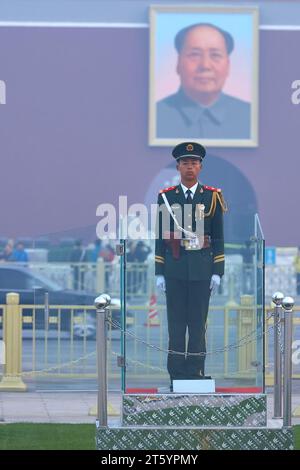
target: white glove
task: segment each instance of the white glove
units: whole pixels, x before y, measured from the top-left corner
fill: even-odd
[[[213,274],[211,279],[210,286],[211,291],[211,295],[213,295],[217,292],[218,288],[220,285],[221,279],[219,275],[215,274]]]
[[[156,287],[164,292],[166,291],[166,288],[165,279],[163,275],[157,275],[156,278]]]

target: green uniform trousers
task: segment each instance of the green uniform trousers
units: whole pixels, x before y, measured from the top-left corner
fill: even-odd
[[[210,280],[204,280],[198,281],[180,280],[166,277],[166,294],[168,318],[169,346],[170,351],[185,353],[197,353],[206,352],[206,345],[205,336],[210,294]],[[190,356],[185,354],[179,355],[180,354],[168,353],[167,366],[171,380],[176,379],[195,379],[204,374],[205,355],[201,356]],[[186,333],[188,330],[188,340],[186,348]]]

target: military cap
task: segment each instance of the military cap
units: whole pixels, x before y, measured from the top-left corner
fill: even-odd
[[[182,158],[192,158],[199,159],[201,162],[205,156],[206,152],[205,148],[201,145],[197,143],[193,142],[183,142],[183,143],[176,145],[173,150],[172,153],[173,156],[177,161]]]

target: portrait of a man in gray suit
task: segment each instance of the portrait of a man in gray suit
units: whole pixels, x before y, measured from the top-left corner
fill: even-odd
[[[178,55],[176,71],[180,80],[180,86],[176,93],[166,97],[156,103],[156,138],[161,139],[197,138],[212,139],[250,139],[251,133],[251,104],[248,102],[223,92],[223,88],[230,73],[230,56],[234,48],[234,39],[230,33],[212,24],[206,23],[197,23],[184,28],[176,34],[174,44]]]

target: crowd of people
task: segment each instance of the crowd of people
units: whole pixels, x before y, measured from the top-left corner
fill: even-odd
[[[105,281],[106,285],[110,285],[113,272],[113,265],[116,258],[116,250],[112,243],[107,242],[105,243],[98,239],[94,243],[93,247],[84,247],[81,240],[76,241],[70,255],[69,260],[71,264],[73,272],[73,288],[77,290],[82,289],[86,282],[86,274],[84,266],[80,263],[95,263],[100,259],[107,263],[105,271]],[[152,250],[143,240],[129,240],[128,243],[126,253],[126,261],[129,263],[135,263],[140,264],[146,262],[147,259]],[[128,267],[127,280],[128,290],[130,293],[134,293],[142,287],[146,289],[147,276],[145,271],[139,271],[136,267],[132,269]]]
[[[76,240],[73,246],[68,253],[65,260],[74,263],[79,263],[90,262],[95,263],[100,258],[102,258],[104,262],[113,262],[116,256],[115,247],[109,242],[104,243],[101,239],[96,239],[92,245],[85,246],[81,240]],[[0,247],[0,262],[10,262],[12,261],[25,263],[29,261],[28,253],[23,242],[19,241],[15,242],[13,239],[9,239],[1,250]],[[140,241],[129,241],[127,248],[127,262],[145,262],[151,250],[144,241],[138,240]]]
[[[9,240],[2,251],[0,251],[0,262],[22,262],[27,263],[28,261],[28,255],[22,242],[18,242],[15,244],[13,240]]]

